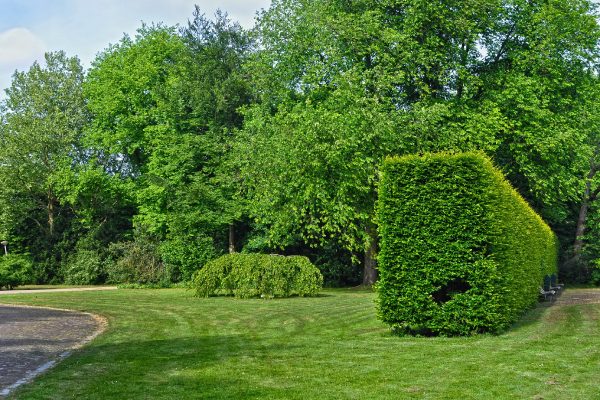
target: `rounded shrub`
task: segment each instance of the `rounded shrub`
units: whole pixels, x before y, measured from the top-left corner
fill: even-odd
[[[239,298],[247,298],[258,297],[267,298],[297,296],[315,296],[322,288],[323,278],[320,272],[305,256],[287,256],[259,254],[247,254],[235,253],[222,256],[208,263],[194,274],[192,286],[197,296],[204,297],[215,295],[233,295]]]
[[[10,254],[6,255],[0,256],[0,288],[4,287],[10,290],[31,280],[32,272],[32,262],[28,256],[19,254]]]

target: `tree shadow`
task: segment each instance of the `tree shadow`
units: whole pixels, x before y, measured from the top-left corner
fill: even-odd
[[[543,318],[545,313],[551,308],[555,306],[555,303],[550,301],[540,301],[536,306],[528,310],[514,323],[505,331],[500,334],[506,334],[528,328],[534,325],[539,323]]]
[[[266,398],[274,392],[269,388],[259,386],[260,378],[256,379],[250,371],[229,374],[218,368],[229,362],[243,359],[247,371],[249,357],[255,357],[257,366],[264,362],[265,355],[289,346],[278,344],[267,344],[247,335],[207,336],[189,337],[136,341],[126,341],[119,343],[91,344],[75,352],[49,373],[39,377],[32,383],[16,392],[18,398],[27,398],[38,392],[51,392],[54,398],[68,398],[79,397],[89,399],[119,398],[136,399],[161,398],[190,398],[190,393],[198,393],[197,398],[207,399],[254,398]]]

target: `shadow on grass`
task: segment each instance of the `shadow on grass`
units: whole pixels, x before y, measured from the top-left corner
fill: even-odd
[[[505,331],[500,333],[500,335],[509,334],[507,333],[516,332],[520,330],[527,329],[537,324],[542,320],[544,315],[550,308],[554,306],[554,302],[544,301],[545,302],[540,302],[533,308],[525,312],[520,319],[519,319],[513,324]]]
[[[95,399],[116,398],[139,399],[184,399],[188,398],[217,399],[246,398],[266,398],[274,393],[273,388],[261,384],[261,377],[270,376],[263,371],[269,360],[265,358],[276,349],[281,349],[282,345],[266,344],[245,335],[187,337],[114,343],[94,344],[76,352],[51,372],[16,392],[17,399],[58,398],[78,398]],[[254,371],[254,366],[263,372]]]

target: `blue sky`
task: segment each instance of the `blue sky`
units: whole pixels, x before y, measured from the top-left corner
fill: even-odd
[[[191,18],[195,3],[209,17],[213,15],[217,8],[228,12],[232,20],[239,21],[244,27],[252,27],[257,10],[270,6],[270,0],[177,0],[0,0],[0,98],[4,98],[4,89],[10,85],[12,73],[16,70],[26,70],[36,60],[41,60],[45,51],[65,50],[69,56],[78,55],[86,69],[96,54],[122,38],[124,33],[132,34],[141,26],[141,22],[162,22],[168,25],[184,24]]]

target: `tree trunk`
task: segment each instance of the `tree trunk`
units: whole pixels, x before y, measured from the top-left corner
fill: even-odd
[[[235,228],[234,223],[231,223],[229,226],[229,253],[231,254],[236,252],[235,245]]]
[[[573,256],[571,261],[576,263],[580,257],[583,249],[586,224],[587,217],[590,205],[597,197],[600,189],[596,189],[592,194],[592,180],[597,172],[597,168],[593,164],[587,177],[585,189],[580,208],[577,222],[574,245],[573,246]]]
[[[590,205],[595,201],[600,193],[600,187],[596,188],[592,193],[592,180],[598,171],[598,165],[592,162],[590,171],[587,177],[586,184],[578,216],[572,257],[564,263],[564,268],[576,270],[578,268],[582,268],[580,272],[582,273],[584,277],[588,277],[589,273],[589,269],[586,265],[580,264],[580,260],[584,246],[584,238],[586,227],[586,223]]]
[[[574,244],[573,249],[573,261],[578,261],[581,255],[584,243],[585,225],[589,208],[589,197],[591,184],[588,182],[586,182],[585,196],[580,207],[579,213],[577,221],[576,231]]]
[[[48,228],[49,236],[53,238],[54,232],[54,199],[51,193],[49,193],[48,196],[47,212],[48,214]]]
[[[377,238],[376,229],[373,225],[368,225],[366,231],[367,234],[370,239],[369,244],[366,250],[365,249],[364,259],[363,280],[362,284],[365,286],[372,286],[376,282],[377,278],[376,260],[377,250]]]

